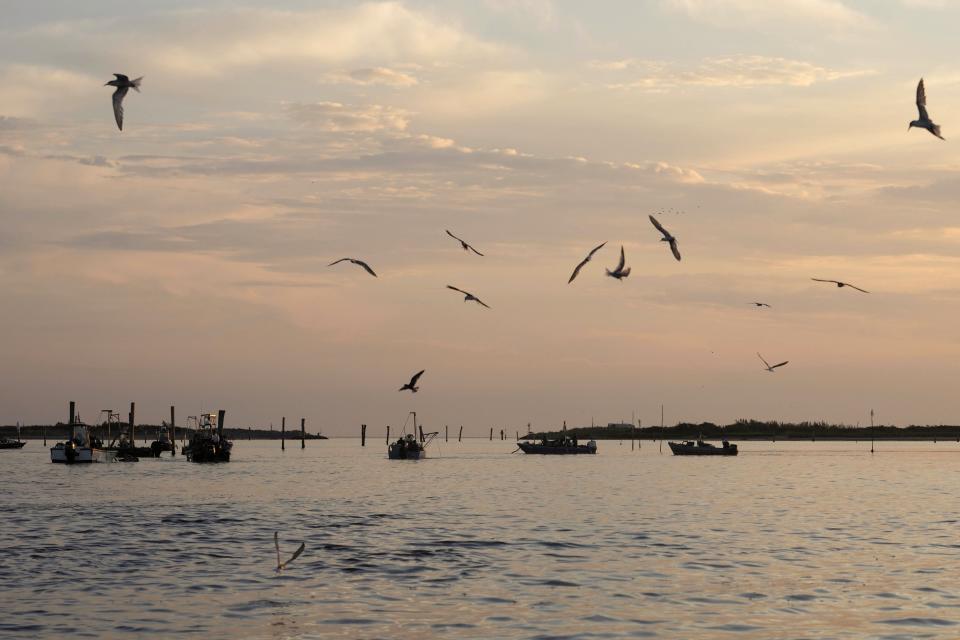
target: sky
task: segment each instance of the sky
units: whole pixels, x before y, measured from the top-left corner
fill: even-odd
[[[644,425],[682,421],[728,422],[740,418],[867,423],[871,408],[885,425],[959,423],[960,344],[955,322],[960,312],[960,164],[951,122],[960,121],[960,81],[955,34],[960,2],[928,0],[669,0],[582,2],[551,0],[242,3],[123,0],[0,1],[0,363],[0,424],[64,421],[70,399],[88,422],[107,406],[122,412],[135,400],[139,421],[158,423],[175,404],[179,416],[226,408],[228,425],[267,425],[306,417],[308,430],[343,436],[402,423],[413,410],[427,429],[463,425],[467,435],[636,419]],[[127,95],[124,132],[113,123],[108,82],[114,72],[143,77],[142,92]],[[930,114],[942,126],[946,142],[906,125],[916,117],[914,90],[924,76]],[[655,214],[679,239],[683,261],[674,261],[646,216]],[[623,282],[605,276],[623,245],[632,273]],[[811,276],[849,281],[872,292],[868,295],[810,281]],[[571,285],[568,274],[592,247],[608,242]],[[396,390],[418,370],[427,369],[416,395]],[[342,256],[369,261],[377,279],[348,263],[326,266]],[[493,308],[465,303],[447,284],[473,292]],[[465,253],[444,229],[468,240],[486,256]],[[756,354],[790,365],[766,373]]]

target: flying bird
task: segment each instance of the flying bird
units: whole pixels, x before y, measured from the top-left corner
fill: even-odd
[[[360,266],[368,272],[371,276],[377,277],[377,275],[367,263],[361,260],[352,258],[342,258],[329,264],[328,266],[332,266],[337,264],[341,262],[348,261],[356,265]]]
[[[471,245],[462,239],[453,234],[449,230],[445,230],[448,235],[458,241],[461,245],[464,251],[472,251],[479,256],[485,256],[477,250]]]
[[[825,279],[811,278],[813,281],[829,283],[834,283],[839,288],[845,287],[849,287],[858,291],[865,293],[869,293],[870,292],[851,284],[840,281]]]
[[[755,302],[757,301],[749,303],[759,308],[763,307],[770,308],[771,308],[771,305],[761,302]]]
[[[916,103],[919,115],[918,119],[910,122],[908,126],[908,130],[914,127],[925,129],[938,138],[944,140],[940,132],[940,126],[934,123],[930,118],[926,109],[926,99],[923,79],[921,77],[916,90]]]
[[[398,391],[410,390],[412,393],[416,393],[419,389],[417,385],[418,380],[423,374],[426,370],[422,370],[417,373],[411,378],[409,383],[404,384]]]
[[[618,279],[620,281],[629,275],[631,270],[630,266],[625,268],[625,255],[623,246],[621,246],[621,252],[619,262],[614,271],[606,270],[606,274],[611,277]]]
[[[122,104],[124,98],[131,87],[139,93],[142,76],[131,81],[127,75],[114,73],[115,79],[108,82],[103,86],[112,86],[117,87],[112,96],[112,104],[116,122],[119,130],[123,131],[123,120],[124,112]]]
[[[456,291],[465,295],[464,302],[473,301],[477,302],[480,305],[489,309],[490,307],[477,297],[474,295],[468,292],[458,288],[451,285],[447,285],[447,288]]]
[[[577,265],[569,279],[568,284],[572,282],[578,275],[581,269],[592,259],[593,255],[605,245],[606,241],[590,251],[588,255]]]
[[[775,368],[776,369],[785,365],[790,361],[785,361],[771,366],[758,352],[757,354],[765,366],[768,372],[775,372]]]
[[[280,551],[278,537],[278,532],[275,531],[274,538],[277,557],[277,565],[276,572],[281,572],[292,562],[301,555],[305,548],[305,543],[301,543],[300,546],[286,562],[281,562],[280,557]]]
[[[653,225],[663,236],[660,241],[669,243],[672,252],[677,261],[681,261],[681,256],[677,244],[676,238],[671,234],[650,214],[649,218]]]

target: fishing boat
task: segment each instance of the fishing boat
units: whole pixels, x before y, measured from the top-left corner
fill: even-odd
[[[213,462],[229,462],[233,444],[223,436],[223,430],[225,415],[225,410],[220,410],[217,414],[207,413],[201,415],[198,421],[198,427],[192,434],[188,445],[182,449],[188,461],[200,463]]]
[[[131,411],[128,417],[128,423],[120,422],[120,414],[111,409],[102,409],[100,423],[106,428],[107,438],[110,445],[106,448],[117,453],[117,461],[139,461],[139,457],[149,457],[155,455],[150,447],[138,447],[135,443],[134,425],[135,417],[134,411],[135,405],[131,402]]]
[[[518,448],[526,454],[559,455],[588,454],[596,454],[597,450],[597,445],[596,441],[592,439],[585,444],[580,444],[577,439],[564,436],[558,439],[552,440],[544,438],[539,443],[535,442],[522,442],[518,443]]]
[[[427,447],[433,440],[437,436],[439,432],[424,433],[422,427],[417,425],[416,412],[410,412],[408,419],[412,414],[414,424],[413,429],[415,433],[419,433],[419,441],[415,434],[406,434],[402,436],[395,442],[388,445],[388,459],[395,460],[401,459],[406,460],[419,460],[427,457]]]
[[[732,444],[723,439],[721,448],[700,439],[696,441],[685,441],[681,443],[673,442],[667,442],[674,455],[705,456],[736,456],[738,452],[737,444]]]
[[[116,460],[116,452],[104,448],[102,442],[92,434],[90,427],[81,421],[75,411],[75,403],[70,401],[70,439],[60,443],[50,449],[51,462],[65,464],[112,462]]]
[[[17,427],[17,440],[12,440],[6,437],[0,437],[0,449],[21,449],[27,442],[20,440],[20,426],[18,422]]]
[[[170,451],[175,455],[175,443],[171,428],[165,421],[159,429],[158,438],[150,446],[151,452],[154,457],[160,457],[161,452]]]

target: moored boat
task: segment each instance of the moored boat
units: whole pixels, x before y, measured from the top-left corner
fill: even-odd
[[[723,439],[721,448],[700,439],[696,441],[685,441],[681,443],[675,442],[667,442],[674,455],[707,456],[736,456],[738,452],[737,444],[732,444]]]
[[[419,460],[427,457],[427,453],[426,449],[430,442],[437,436],[439,432],[424,433],[422,427],[417,425],[416,412],[409,412],[413,417],[413,427],[414,433],[419,433],[419,439],[413,434],[407,434],[399,438],[396,442],[388,444],[388,459],[395,460],[401,459],[406,460]]]
[[[518,448],[527,454],[560,455],[583,454],[596,454],[597,450],[597,444],[595,440],[591,440],[586,444],[580,444],[576,438],[563,437],[555,440],[549,440],[545,438],[540,443],[528,442],[522,442],[518,443]]]
[[[0,437],[0,449],[19,449],[23,447],[26,443],[25,441],[16,440],[12,440],[5,437]]]
[[[92,434],[89,426],[83,423],[75,413],[75,403],[70,401],[70,438],[65,442],[59,443],[50,449],[51,462],[64,464],[85,463],[113,462],[116,458],[116,452],[104,448],[102,442]]]
[[[211,462],[229,462],[233,444],[223,436],[223,428],[225,416],[225,410],[220,410],[217,415],[210,413],[202,414],[198,422],[198,427],[193,433],[187,446],[182,449],[188,461],[200,463]]]

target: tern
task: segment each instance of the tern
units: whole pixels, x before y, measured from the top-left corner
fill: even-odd
[[[569,279],[568,284],[572,282],[578,275],[581,269],[592,259],[593,255],[605,245],[607,241],[605,241],[590,251],[588,255],[577,265]]]
[[[617,279],[620,281],[629,275],[631,270],[630,266],[625,268],[625,255],[623,246],[621,246],[621,252],[619,262],[615,270],[606,270],[606,275]]]
[[[681,256],[677,244],[676,238],[665,229],[653,215],[649,215],[649,218],[654,227],[663,234],[662,242],[668,242],[671,250],[676,260],[681,261]]]
[[[762,356],[759,352],[757,354],[765,366],[768,372],[775,372],[775,368],[776,369],[785,365],[790,361],[785,361],[771,366]]]
[[[118,127],[122,132],[123,126],[123,118],[124,112],[122,102],[129,89],[132,88],[139,93],[142,76],[131,81],[129,77],[123,74],[114,73],[115,79],[108,82],[103,86],[112,86],[117,87],[112,96],[112,102],[115,119]]]
[[[771,305],[762,302],[753,302],[749,303],[759,308],[765,307],[767,308],[771,308]]]
[[[422,370],[417,373],[411,378],[409,383],[404,384],[398,391],[410,390],[412,393],[416,393],[419,389],[417,382],[426,370]]]
[[[464,302],[475,301],[480,305],[486,308],[490,309],[491,307],[474,295],[468,292],[458,288],[451,285],[447,285],[447,288],[459,292],[465,295]]]
[[[356,265],[360,266],[368,272],[371,276],[377,277],[377,275],[367,263],[361,260],[352,258],[342,258],[329,264],[328,266],[332,266],[337,264],[341,262],[348,261]]]
[[[840,281],[835,280],[825,279],[811,278],[813,281],[829,283],[834,283],[839,288],[845,287],[849,287],[858,291],[865,293],[869,293],[870,292],[851,284]]]
[[[472,251],[479,256],[483,257],[484,255],[467,242],[453,234],[449,230],[445,230],[448,235],[458,241],[461,245],[464,251]]]
[[[277,565],[276,572],[281,572],[292,562],[301,555],[305,548],[305,543],[301,543],[300,546],[286,562],[281,562],[280,557],[280,550],[278,538],[278,532],[275,531],[274,538],[277,557]]]
[[[926,99],[923,79],[921,77],[916,90],[916,101],[919,117],[918,119],[910,122],[908,126],[908,131],[914,127],[925,129],[938,138],[944,140],[940,132],[940,126],[934,123],[930,118],[926,109]]]

